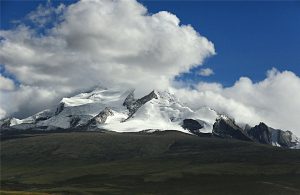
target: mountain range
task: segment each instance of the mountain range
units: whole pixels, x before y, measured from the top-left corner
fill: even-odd
[[[93,90],[70,97],[62,99],[56,108],[48,109],[40,112],[24,119],[18,119],[12,117],[0,120],[0,126],[1,134],[6,132],[31,130],[50,131],[56,130],[93,131],[139,132],[146,132],[150,133],[158,131],[176,130],[185,133],[203,137],[216,137],[230,139],[234,139],[265,144],[287,148],[300,149],[300,139],[295,136],[291,131],[286,131],[270,127],[262,122],[254,126],[242,124],[237,124],[235,120],[208,107],[203,107],[199,109],[194,109],[186,105],[173,94],[167,91],[158,91],[154,90],[148,94],[140,98],[136,98],[134,89],[125,90],[115,89],[110,89],[98,87]]]

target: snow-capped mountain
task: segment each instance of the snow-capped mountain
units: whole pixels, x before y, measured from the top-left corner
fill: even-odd
[[[140,98],[136,98],[133,89],[127,90],[111,89],[107,89],[99,87],[89,92],[81,93],[72,97],[67,98],[63,98],[55,110],[45,110],[22,120],[14,118],[5,119],[0,121],[0,129],[5,130],[26,130],[30,129],[37,130],[54,130],[58,129],[87,130],[106,130],[120,132],[134,132],[145,131],[150,132],[168,130],[175,130],[190,134],[201,136],[209,136],[238,139],[291,148],[297,148],[299,143],[299,139],[289,131],[276,130],[269,127],[262,123],[254,127],[247,126],[243,129],[231,119],[224,115],[220,115],[215,111],[207,107],[203,107],[199,109],[193,109],[187,106],[168,91],[154,91]]]
[[[43,111],[32,116],[21,120],[13,118],[2,121],[2,128],[7,127],[18,129],[23,129],[23,126],[41,129],[50,130],[59,128],[64,129],[85,127],[89,129],[102,129],[120,132],[135,132],[145,130],[178,130],[187,133],[191,133],[182,127],[183,120],[188,118],[195,119],[202,119],[204,126],[200,131],[203,132],[211,132],[213,124],[218,116],[216,112],[206,107],[200,109],[195,111],[186,106],[182,103],[173,95],[168,92],[154,91],[141,98],[135,99],[134,90],[121,90],[98,88],[90,92],[82,93],[69,98],[63,98],[56,109],[52,111],[48,110]]]

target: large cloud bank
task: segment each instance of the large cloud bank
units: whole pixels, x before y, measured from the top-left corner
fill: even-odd
[[[14,102],[15,106],[9,105],[5,106],[5,110],[10,114],[16,112],[25,114],[43,108],[45,104],[53,103],[63,96],[83,89],[87,89],[98,84],[108,87],[118,85],[136,88],[138,92],[145,92],[155,88],[163,89],[168,87],[176,75],[202,63],[205,58],[214,54],[214,45],[204,37],[199,34],[189,25],[181,25],[179,19],[174,15],[164,11],[151,15],[144,6],[134,0],[113,1],[109,0],[87,0],[78,2],[67,7],[62,5],[56,8],[49,6],[39,8],[26,17],[31,23],[35,24],[34,28],[21,24],[15,29],[1,32],[0,64],[4,64],[6,70],[15,75],[21,84],[20,88],[10,93],[1,91],[1,105]],[[36,102],[45,102],[40,105],[26,102],[32,100],[33,94]],[[17,96],[17,99],[10,99]]]
[[[184,88],[175,90],[178,96],[190,106],[195,108],[203,106],[208,106],[216,110],[221,113],[227,114],[236,120],[236,122],[244,124],[256,125],[260,122],[264,122],[275,128],[280,128],[286,130],[291,130],[299,136],[300,134],[300,82],[300,78],[292,72],[288,71],[280,72],[274,68],[267,72],[267,77],[262,81],[254,83],[248,77],[242,77],[231,87],[224,87],[219,83],[208,83],[202,82],[195,85],[193,90]]]
[[[214,54],[214,45],[188,25],[183,25],[175,15],[164,11],[153,14],[149,13],[145,7],[136,1],[88,0],[78,2],[67,7],[63,5],[54,8],[49,4],[45,7],[41,6],[35,11],[31,12],[26,18],[31,24],[21,23],[14,29],[4,31],[0,31],[0,64],[4,65],[6,71],[15,76],[20,84],[15,86],[11,79],[0,75],[0,118],[12,115],[22,117],[27,116],[55,104],[63,97],[100,84],[109,87],[113,86],[132,87],[142,94],[146,93],[153,89],[160,89],[173,88],[174,92],[184,101],[193,108],[208,106],[234,117],[238,122],[253,125],[263,121],[276,128],[289,129],[300,135],[300,78],[292,72],[286,71],[280,72],[275,69],[270,70],[264,80],[254,83],[248,78],[242,77],[231,87],[224,87],[219,83],[208,83],[202,82],[194,85],[193,89],[180,87],[182,84],[174,86],[174,77],[202,63],[204,59]]]

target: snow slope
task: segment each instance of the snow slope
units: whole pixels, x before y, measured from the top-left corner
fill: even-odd
[[[135,132],[145,130],[176,130],[188,133],[190,132],[182,127],[182,121],[186,118],[204,121],[204,127],[200,132],[211,132],[213,124],[218,116],[216,112],[207,107],[204,107],[198,110],[193,110],[182,103],[172,94],[166,91],[156,91],[154,92],[158,99],[152,99],[139,107],[137,111],[131,116],[127,108],[123,104],[126,98],[128,97],[134,100],[134,90],[125,90],[113,89],[97,88],[91,92],[81,93],[72,97],[62,99],[56,111],[46,110],[22,120],[12,118],[10,126],[19,129],[24,129],[21,127],[33,127],[32,124],[38,128],[44,127],[49,130],[57,128],[62,128],[64,129],[77,127],[85,124],[107,107],[114,113],[107,117],[106,121],[102,124],[97,124],[97,128],[120,132]],[[42,120],[35,120],[37,119],[44,119]]]
[[[133,89],[126,90],[120,89],[109,89],[98,87],[92,91],[83,93],[70,97],[62,99],[56,109],[50,109],[42,111],[34,115],[24,119],[9,118],[0,121],[0,129],[11,129],[24,130],[28,129],[43,130],[68,129],[83,130],[97,130],[102,129],[119,132],[133,132],[146,131],[148,132],[170,130],[175,130],[190,134],[202,136],[209,135],[204,133],[208,133],[213,136],[213,127],[218,121],[222,120],[230,126],[221,129],[224,136],[230,137],[234,129],[231,128],[230,124],[234,123],[234,119],[229,119],[227,116],[218,114],[215,110],[205,107],[198,109],[194,109],[187,106],[168,91],[154,91],[140,98],[136,98]],[[268,127],[263,123],[253,128],[248,125],[242,128],[240,124],[235,124],[236,127],[251,140],[255,140],[260,143],[269,143],[270,145],[294,148],[299,148],[300,143],[299,139],[289,131],[276,130]]]
[[[101,127],[105,129],[109,129],[120,132],[128,132],[146,130],[176,130],[181,131],[187,133],[191,133],[187,130],[182,128],[181,124],[183,120],[187,118],[194,119],[199,119],[204,120],[208,125],[201,131],[208,132],[212,132],[212,126],[217,117],[217,113],[209,108],[204,108],[194,111],[190,108],[185,106],[173,95],[166,91],[159,91],[156,92],[158,99],[153,99],[141,106],[137,111],[132,118],[120,123],[124,117],[124,113],[117,113],[109,118],[106,123],[99,127]]]
[[[98,88],[93,91],[86,93],[82,93],[78,95],[68,98],[63,98],[59,104],[63,106],[62,110],[52,117],[47,120],[43,121],[37,123],[37,127],[42,126],[57,127],[66,129],[71,127],[70,122],[75,118],[80,118],[78,125],[84,124],[94,117],[107,107],[110,108],[116,112],[121,114],[122,113],[126,114],[127,110],[122,105],[124,100],[131,91],[130,90],[124,91],[113,90],[109,90],[101,88]]]

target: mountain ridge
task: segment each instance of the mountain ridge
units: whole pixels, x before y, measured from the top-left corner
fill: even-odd
[[[170,130],[176,130],[185,133],[200,136],[211,136],[230,139],[236,139],[289,148],[300,148],[300,140],[290,131],[285,131],[278,129],[273,129],[262,122],[254,127],[247,125],[243,128],[232,119],[225,115],[219,113],[208,107],[203,107],[196,110],[187,106],[183,103],[173,94],[167,91],[158,91],[154,90],[142,97],[137,99],[135,98],[134,89],[124,90],[109,89],[97,87],[93,90],[86,92],[67,98],[63,98],[54,110],[48,109],[21,120],[14,118],[9,118],[0,120],[0,132],[12,130],[28,130],[32,129],[39,130],[74,129],[98,131],[99,129],[120,132],[139,132],[147,130],[147,132]]]

